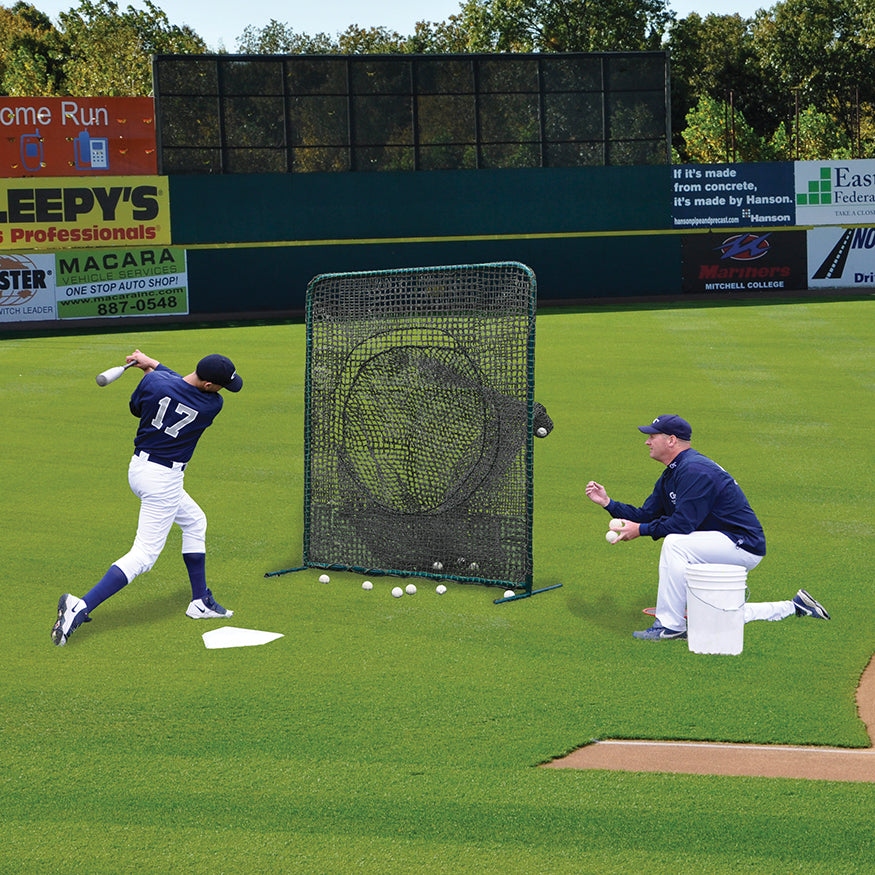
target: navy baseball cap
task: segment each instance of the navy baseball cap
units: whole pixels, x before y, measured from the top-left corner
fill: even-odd
[[[238,392],[242,387],[242,378],[237,374],[235,366],[227,357],[217,354],[211,354],[201,359],[196,366],[196,373],[201,379],[221,386],[232,392]]]
[[[641,432],[647,434],[653,434],[660,433],[668,435],[673,435],[681,440],[690,441],[692,429],[689,423],[677,415],[661,415],[655,419],[651,425],[638,427]]]

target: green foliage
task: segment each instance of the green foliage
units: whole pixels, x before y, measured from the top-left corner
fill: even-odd
[[[703,96],[686,117],[687,126],[681,133],[684,160],[696,163],[746,162],[842,159],[849,159],[855,156],[854,144],[841,128],[837,127],[831,117],[810,106],[800,112],[798,119],[789,124],[782,122],[770,138],[758,136],[741,111],[735,110],[726,102]]]
[[[765,153],[763,141],[754,132],[741,111],[732,109],[726,102],[705,96],[700,98],[695,108],[688,113],[686,120],[687,126],[682,133],[686,158],[693,163],[752,162],[770,160],[771,156]]]
[[[284,23],[271,19],[268,24],[261,28],[248,25],[237,41],[237,52],[244,54],[310,54],[337,53],[338,44],[326,34],[322,33],[312,36],[302,33],[297,33]]]
[[[0,404],[14,431],[4,478],[4,592],[9,604],[2,637],[0,794],[3,871],[22,875],[57,869],[61,837],[76,836],[63,868],[92,875],[139,873],[494,873],[504,875],[701,871],[710,873],[867,872],[873,855],[872,784],[538,769],[537,765],[598,737],[665,738],[861,746],[868,743],[852,699],[859,674],[875,647],[871,602],[875,530],[869,521],[873,404],[871,300],[807,301],[779,304],[603,306],[538,316],[537,397],[547,405],[557,429],[535,448],[535,582],[563,588],[497,607],[498,590],[452,584],[441,598],[421,580],[417,596],[391,599],[386,578],[365,594],[356,574],[334,574],[326,587],[309,571],[265,580],[263,573],[299,563],[302,533],[304,329],[300,324],[158,330],[120,327],[106,333],[6,336],[0,345]],[[754,601],[786,598],[803,584],[830,609],[834,620],[748,624],[740,657],[696,656],[682,642],[647,644],[631,639],[655,593],[658,546],[645,539],[614,549],[603,542],[607,516],[582,496],[582,484],[594,476],[619,498],[644,498],[659,474],[635,427],[668,409],[692,420],[696,445],[737,476],[766,526],[770,554],[750,578]],[[154,568],[99,608],[63,649],[48,640],[56,601],[64,590],[82,594],[131,543],[138,507],[125,482],[135,420],[126,411],[136,372],[101,390],[91,376],[137,347],[184,372],[206,350],[230,354],[246,381],[205,436],[186,475],[186,487],[209,514],[208,577],[219,600],[236,611],[230,623],[190,621],[183,614],[188,595],[177,530]],[[262,647],[207,651],[199,636],[220,624],[282,632],[286,637]],[[648,357],[646,368],[618,393],[615,366],[658,346],[672,355]]]
[[[781,0],[748,20],[737,14],[676,17],[665,0],[461,0],[458,13],[441,22],[418,21],[409,36],[384,27],[365,28],[353,23],[337,35],[301,33],[273,18],[263,27],[249,25],[237,40],[237,52],[248,54],[321,54],[634,51],[669,48],[672,56],[672,107],[673,151],[679,160],[703,160],[694,156],[735,154],[737,160],[778,160],[796,152],[796,97],[800,105],[798,154],[813,158],[872,156],[875,146],[875,0]],[[37,8],[19,0],[11,8],[0,7],[0,93],[11,95],[141,95],[151,93],[150,53],[202,53],[207,49],[202,39],[187,26],[176,27],[152,0],[144,0],[144,8],[121,10],[114,0],[82,0],[77,7],[60,14],[58,28]],[[735,135],[720,134],[721,103],[734,106]]]
[[[62,53],[60,37],[48,17],[33,6],[23,2],[18,2],[8,9],[0,6],[0,94],[11,96],[48,96],[64,91],[58,91],[62,76],[59,58]]]
[[[342,33],[333,38],[323,32],[312,36],[296,32],[286,24],[272,19],[264,28],[248,26],[237,42],[238,52],[254,54],[342,54],[459,53],[468,51],[468,36],[459,16],[452,16],[445,22],[417,21],[413,35],[405,36],[383,27],[362,28],[352,24]]]
[[[550,52],[628,51],[659,49],[671,18],[664,0],[513,0],[465,0],[460,17],[467,32],[469,51]]]
[[[871,15],[872,0],[781,0],[768,12],[760,12],[752,24],[753,44],[765,76],[789,98],[797,88],[802,106],[812,105],[829,114],[849,138],[853,136],[855,121],[855,89],[859,89],[860,100],[870,104],[875,98],[875,54],[871,49],[875,31]],[[777,114],[777,119],[788,121],[794,105],[791,97]]]
[[[113,0],[80,0],[79,7],[59,15],[62,31],[69,48],[64,70],[69,94],[85,96],[138,96],[152,94],[150,55],[161,53],[203,53],[206,44],[190,28],[171,25],[166,15],[150,0],[143,0],[145,9],[139,10],[129,5],[124,13]]]
[[[802,160],[849,159],[854,157],[853,143],[844,131],[836,125],[831,117],[810,106],[800,112],[797,125],[796,120],[789,126],[782,122],[772,138],[770,144],[775,160]]]
[[[774,127],[774,102],[781,97],[775,92],[770,79],[764,75],[754,48],[751,30],[752,21],[737,15],[707,15],[704,19],[694,12],[684,19],[674,22],[669,32],[672,78],[672,123],[676,145],[682,146],[680,135],[687,115],[703,96],[719,102],[731,102],[759,137],[769,136]]]

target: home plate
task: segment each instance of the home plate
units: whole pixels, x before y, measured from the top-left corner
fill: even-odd
[[[202,634],[206,649],[214,649],[253,646],[264,644],[285,636],[280,633],[269,632],[236,627],[224,626]]]

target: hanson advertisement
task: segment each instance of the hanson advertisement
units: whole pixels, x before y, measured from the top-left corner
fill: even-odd
[[[673,165],[672,170],[671,211],[673,228],[735,228],[781,226],[796,224],[793,194],[793,164],[775,162],[760,164]]]

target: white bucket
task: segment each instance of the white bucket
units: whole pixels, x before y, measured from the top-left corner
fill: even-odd
[[[744,608],[747,597],[747,569],[741,566],[714,564],[689,564],[685,567],[688,596],[687,602],[688,646],[691,653],[737,655],[743,650]]]

